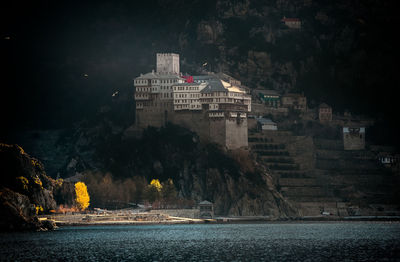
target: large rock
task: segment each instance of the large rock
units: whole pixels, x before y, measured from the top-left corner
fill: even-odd
[[[56,181],[46,176],[43,165],[37,160],[26,154],[22,148],[17,145],[0,144],[0,172],[2,175],[0,187],[0,230],[19,230],[40,229],[43,227],[36,215],[40,212],[47,212],[56,208],[56,203],[53,196],[53,191],[56,185]]]
[[[40,224],[35,214],[35,207],[31,203],[28,197],[19,193],[9,190],[11,189],[4,188],[0,190],[0,231],[26,230],[31,230],[40,228]]]

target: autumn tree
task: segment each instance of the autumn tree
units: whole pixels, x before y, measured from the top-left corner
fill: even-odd
[[[77,206],[80,210],[84,210],[89,206],[90,198],[87,190],[87,186],[82,182],[78,182],[75,184],[76,202]]]
[[[157,179],[153,179],[147,187],[146,190],[145,195],[147,199],[150,203],[152,203],[159,199],[160,199],[161,194],[162,186],[159,180]]]

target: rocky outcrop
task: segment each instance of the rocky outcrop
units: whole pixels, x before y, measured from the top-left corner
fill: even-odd
[[[247,151],[238,151],[226,152],[216,145],[200,143],[196,134],[178,126],[169,125],[158,130],[151,128],[144,131],[141,139],[122,140],[118,141],[114,139],[106,151],[99,152],[105,164],[104,168],[114,174],[126,178],[137,176],[145,177],[149,181],[155,177],[165,182],[168,178],[172,178],[181,197],[199,202],[203,200],[208,200],[214,203],[216,215],[228,215],[247,216],[258,215],[269,216],[274,219],[292,217],[296,216],[297,212],[276,190],[270,176],[263,166],[258,164]],[[123,154],[125,157],[116,157]]]
[[[202,21],[198,24],[197,29],[197,39],[203,43],[207,44],[211,44],[216,42],[219,37],[223,34],[223,28],[221,23],[217,21]]]
[[[46,176],[43,166],[39,161],[26,154],[22,148],[17,145],[0,144],[0,172],[2,175],[2,182],[0,188],[0,230],[19,230],[42,229],[52,228],[51,223],[42,224],[38,219],[36,214],[56,209],[56,203],[53,197],[52,191],[56,185],[56,181]]]

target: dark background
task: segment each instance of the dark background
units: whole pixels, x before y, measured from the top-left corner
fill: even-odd
[[[291,91],[304,92],[311,107],[327,101],[339,114],[345,110],[375,118],[379,127],[373,131],[377,141],[388,144],[398,144],[396,123],[398,98],[395,93],[400,84],[397,73],[398,53],[395,1],[333,1],[317,0],[306,6],[303,1],[149,1],[108,1],[84,2],[50,1],[12,2],[1,6],[1,113],[1,142],[14,132],[23,130],[71,127],[76,122],[94,115],[100,106],[111,103],[111,96],[115,91],[119,91],[127,106],[133,103],[132,95],[133,87],[132,79],[140,74],[155,68],[155,52],[178,52],[181,57],[181,71],[194,73],[205,60],[215,69],[222,68],[252,88],[259,87],[269,88],[269,84],[277,74],[262,73],[256,76],[238,69],[240,63],[246,62],[249,50],[270,53],[273,64],[271,71],[276,72],[277,65],[289,61],[293,62],[298,74],[296,83],[291,85]],[[281,28],[279,21],[284,15],[288,17],[300,17],[304,26],[301,32],[277,36],[274,44],[268,43],[258,34],[253,35],[249,33],[252,29],[266,25],[271,26],[276,34]],[[221,25],[224,31],[212,42],[204,42],[199,35],[198,26],[203,21]],[[314,18],[320,10],[329,15],[333,22],[324,26]],[[312,56],[312,62],[307,72],[300,71],[301,64]],[[315,39],[322,39],[321,35],[330,35],[329,41],[319,40],[320,48],[314,48]],[[233,9],[231,17],[226,15],[229,9]],[[248,11],[240,14],[241,9]],[[257,14],[248,10],[256,10]]]

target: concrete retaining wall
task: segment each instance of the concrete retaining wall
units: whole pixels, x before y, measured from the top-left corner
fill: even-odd
[[[159,210],[151,210],[150,213],[156,213],[165,214],[171,216],[179,217],[194,218],[199,218],[200,213],[198,209],[161,209]]]

